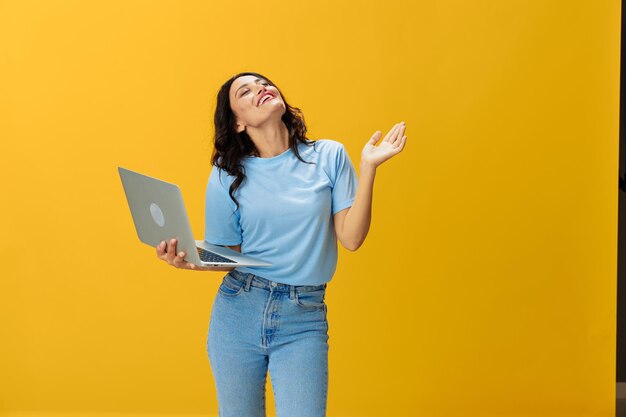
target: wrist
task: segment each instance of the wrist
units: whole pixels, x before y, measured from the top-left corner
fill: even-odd
[[[359,169],[360,174],[375,174],[377,166],[373,164],[368,162],[361,161]]]

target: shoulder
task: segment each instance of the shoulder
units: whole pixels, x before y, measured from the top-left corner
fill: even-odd
[[[227,189],[229,188],[232,183],[236,178],[232,175],[231,175],[226,171],[214,165],[211,165],[211,170],[209,176],[209,184],[218,184]]]
[[[314,141],[313,142],[315,151],[319,153],[321,158],[327,160],[328,162],[335,161],[339,158],[341,158],[347,153],[344,145],[340,142],[335,140],[329,139],[319,139]]]
[[[343,150],[341,149],[345,149],[344,145],[340,142],[335,140],[329,139],[319,139],[314,141],[315,146],[318,147],[323,150],[329,152],[337,152]]]

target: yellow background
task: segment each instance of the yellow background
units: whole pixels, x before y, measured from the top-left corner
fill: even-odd
[[[353,254],[341,248],[338,270],[328,288],[330,363],[328,416],[614,416],[620,2],[569,0],[329,1],[0,1],[0,120],[1,154],[0,409],[4,415],[83,415],[87,413],[217,415],[217,403],[205,346],[211,305],[223,272],[178,271],[157,260],[154,250],[138,241],[117,171],[118,164],[180,185],[196,237],[203,237],[204,191],[208,176],[216,92],[221,84],[238,71],[258,71],[274,81],[291,104],[303,110],[311,139],[328,138],[344,142],[356,167],[363,145],[377,129],[385,133],[398,121],[407,122],[406,150],[379,168],[375,184],[372,229],[363,247]]]

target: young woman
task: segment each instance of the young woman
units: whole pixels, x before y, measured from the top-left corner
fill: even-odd
[[[268,78],[253,72],[244,72],[231,77],[219,90],[215,115],[215,139],[212,166],[207,188],[205,240],[269,261],[273,267],[203,268],[184,261],[184,253],[176,253],[176,241],[162,242],[157,248],[157,256],[169,264],[182,269],[230,271],[223,278],[214,301],[208,332],[207,349],[217,391],[219,415],[223,417],[265,417],[265,386],[268,369],[274,390],[277,415],[287,417],[325,417],[328,385],[328,333],[327,308],[324,302],[326,287],[335,272],[337,260],[337,239],[350,251],[356,251],[364,242],[370,226],[373,185],[377,166],[402,151],[406,140],[404,122],[395,125],[377,147],[382,133],[377,130],[362,150],[358,186],[354,168],[343,145],[337,141],[325,139],[311,141],[306,138],[306,125],[299,109],[289,106],[278,88]]]

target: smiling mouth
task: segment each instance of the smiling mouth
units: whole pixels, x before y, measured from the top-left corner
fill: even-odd
[[[267,102],[275,98],[270,92],[263,97],[261,99],[258,106],[260,106],[259,107],[263,105]]]

